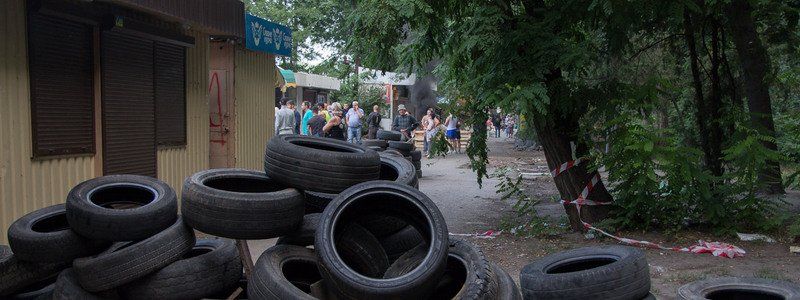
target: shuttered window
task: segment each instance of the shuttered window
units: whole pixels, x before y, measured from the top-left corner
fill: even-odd
[[[34,157],[94,153],[93,88],[93,53],[92,48],[93,31],[91,27],[82,24],[33,13],[29,15],[28,37],[31,96],[32,138]]]
[[[101,37],[102,97],[103,131],[103,164],[104,174],[134,174],[155,177],[157,173],[156,158],[156,141],[154,87],[154,47],[152,41],[123,33],[105,31]]]
[[[154,66],[156,117],[157,140],[159,146],[175,146],[186,145],[186,123],[185,72],[185,52],[182,46],[160,43],[155,43],[154,54],[155,62]]]

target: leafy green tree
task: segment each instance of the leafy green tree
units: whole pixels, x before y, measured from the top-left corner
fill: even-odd
[[[439,87],[452,99],[464,99],[465,118],[475,131],[467,151],[479,180],[486,175],[485,122],[488,110],[498,107],[522,114],[541,142],[550,170],[579,157],[587,157],[600,140],[610,143],[609,153],[595,152],[596,163],[607,166],[617,202],[615,216],[628,218],[627,227],[661,226],[675,228],[686,226],[686,218],[725,227],[718,220],[724,216],[742,217],[737,224],[753,224],[763,219],[768,206],[756,201],[753,187],[764,183],[766,177],[781,177],[775,144],[787,144],[761,121],[772,118],[769,96],[774,69],[764,57],[782,49],[782,61],[796,66],[797,2],[747,1],[753,6],[739,11],[732,11],[743,2],[704,0],[656,1],[593,0],[561,1],[525,0],[471,1],[443,0],[360,0],[346,19],[347,26],[360,33],[349,37],[346,50],[359,56],[371,68],[423,73],[430,60],[440,62],[434,73],[440,78]],[[562,199],[576,199],[596,172],[594,164],[583,164],[554,178]],[[579,217],[574,206],[565,206],[573,229],[582,229],[581,220],[592,223],[607,216],[609,206],[584,206]],[[765,51],[741,52],[742,25],[750,40],[766,39]],[[598,202],[612,202],[612,196],[601,183],[591,191],[588,198]],[[788,83],[800,78],[782,63],[782,80]],[[779,103],[796,108],[797,98],[788,91]],[[792,128],[792,124],[781,117],[778,128]],[[737,25],[743,13],[754,18]],[[790,84],[782,84],[784,91],[796,88]]]

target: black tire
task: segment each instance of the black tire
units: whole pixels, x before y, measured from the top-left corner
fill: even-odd
[[[445,272],[433,296],[434,299],[485,299],[487,300],[498,299],[498,284],[494,270],[482,251],[472,244],[466,241],[457,239],[451,239],[450,241],[447,265]]]
[[[92,239],[111,241],[126,241],[141,240],[159,232],[173,224],[177,217],[177,198],[174,190],[162,181],[150,177],[134,175],[110,175],[87,180],[77,185],[69,192],[66,203],[66,215],[71,229],[82,236]]]
[[[237,239],[265,239],[274,238],[294,231],[300,226],[304,212],[304,200],[299,191],[279,184],[266,176],[263,172],[239,169],[213,169],[195,173],[184,182],[182,197],[182,214],[188,224],[199,231],[222,237]]]
[[[366,139],[362,141],[362,146],[369,147],[374,147],[385,148],[389,145],[388,144],[386,140],[378,139],[370,140],[372,139]]]
[[[385,148],[383,148],[375,146],[364,146],[371,150],[373,150],[377,152],[381,152],[385,150]]]
[[[99,293],[92,293],[83,289],[80,285],[77,279],[77,276],[72,268],[70,268],[63,271],[59,274],[54,286],[53,295],[52,299],[63,300],[92,300],[115,299],[120,299],[116,291],[112,290],[106,291]]]
[[[53,299],[53,294],[55,283],[57,276],[53,274],[53,276],[28,286],[18,291],[13,295],[1,298],[8,300],[36,300]]]
[[[390,262],[393,262],[402,255],[408,251],[424,243],[424,237],[412,226],[408,225],[399,231],[380,239],[380,242],[388,257]]]
[[[416,176],[414,166],[406,160],[393,155],[382,154],[380,155],[381,165],[380,180],[384,180],[393,181],[411,186],[413,186],[416,180]]]
[[[523,299],[517,286],[510,274],[497,265],[493,263],[491,263],[494,276],[494,280],[496,280],[498,288],[497,290],[496,299],[501,300],[521,300]]]
[[[387,148],[386,150],[381,153],[394,155],[396,156],[403,157],[403,154],[399,151],[395,149]]]
[[[428,245],[419,245],[404,253],[392,263],[383,275],[383,279],[390,279],[399,277],[409,273],[421,264],[425,258]]]
[[[419,150],[412,150],[414,151],[410,151],[410,155],[412,159],[412,161],[416,161],[418,162],[421,160],[422,156],[422,152]]]
[[[394,149],[399,151],[405,155],[403,156],[410,156],[411,151],[415,150],[414,149],[414,145],[412,143],[395,141],[389,141],[388,144],[388,148]]]
[[[291,245],[305,247],[314,245],[314,237],[319,221],[321,214],[317,213],[312,214],[308,214],[303,217],[303,223],[299,229],[291,233],[279,238],[275,243],[279,245]]]
[[[9,245],[17,258],[24,261],[40,263],[71,263],[73,259],[93,255],[108,247],[111,243],[94,240],[90,240],[80,236],[71,230],[67,221],[65,205],[59,204],[34,211],[16,220],[10,227],[8,231]]]
[[[550,255],[526,266],[521,271],[520,278],[522,293],[525,299],[640,299],[646,296],[651,287],[648,264],[642,251],[635,248],[623,246],[604,246],[579,248]]]
[[[180,259],[155,272],[118,289],[123,297],[129,299],[195,299],[206,298],[235,287],[242,276],[242,264],[238,250],[233,240],[223,239],[203,239],[197,241],[194,247]]]
[[[322,279],[317,268],[317,259],[313,250],[303,247],[287,245],[277,245],[268,249],[259,257],[254,266],[253,272],[249,281],[247,293],[250,299],[265,300],[302,299],[312,300],[317,299],[309,295],[312,285]]]
[[[375,180],[379,177],[380,167],[380,160],[377,152],[357,145],[332,139],[292,135],[280,135],[270,139],[266,148],[264,165],[266,174],[271,178],[283,184],[303,190],[331,193],[338,193],[351,186],[366,181]]]
[[[344,263],[362,275],[374,278],[380,278],[389,267],[389,263],[387,255],[377,238],[367,230],[356,223],[351,223],[342,227],[335,238],[338,244],[337,251]]]
[[[647,293],[649,294],[640,300],[657,300],[657,298],[651,293]]]
[[[193,230],[183,222],[182,218],[178,218],[170,227],[146,239],[135,242],[117,243],[107,250],[93,257],[79,258],[73,262],[73,268],[82,287],[88,291],[95,292],[112,289],[134,281],[160,269],[178,260],[195,245],[195,238]]]
[[[346,297],[358,299],[373,299],[377,298],[406,299],[424,297],[430,293],[444,270],[447,253],[448,230],[443,217],[434,203],[422,193],[409,186],[387,181],[372,181],[354,186],[342,192],[324,211],[315,238],[315,247],[319,260],[321,274],[327,283]],[[410,273],[400,277],[389,279],[367,277],[353,270],[337,253],[338,243],[333,234],[356,221],[357,217],[369,213],[384,214],[401,218],[417,229],[425,238],[429,246],[426,250],[426,255],[422,263]]]
[[[394,131],[378,130],[376,134],[376,138],[381,140],[390,141],[400,141],[402,137],[402,133],[398,131]]]
[[[305,205],[305,214],[316,213],[321,213],[325,208],[338,194],[321,193],[321,192],[304,191]]]
[[[38,282],[40,282],[56,275],[62,270],[66,268],[69,264],[61,263],[34,263],[18,260],[10,248],[4,245],[0,245],[0,296],[7,296],[12,295]]]
[[[380,239],[400,231],[408,225],[408,223],[398,217],[377,213],[369,213],[371,214],[366,214],[358,218],[356,222],[357,223],[366,229],[376,237]]]
[[[790,282],[759,278],[744,278],[722,277],[692,282],[683,286],[678,289],[678,299],[692,300],[701,299],[800,299],[800,285]]]

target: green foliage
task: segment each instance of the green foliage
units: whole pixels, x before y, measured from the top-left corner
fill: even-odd
[[[608,172],[608,179],[615,199],[614,218],[604,225],[620,228],[650,229],[659,228],[674,232],[699,223],[706,224],[718,231],[729,233],[743,229],[774,230],[784,223],[776,218],[778,203],[761,199],[758,192],[762,184],[758,177],[759,172],[769,160],[783,161],[783,157],[780,153],[766,148],[762,142],[772,139],[744,126],[738,127],[731,146],[722,151],[728,171],[723,177],[714,177],[703,167],[702,152],[694,147],[682,146],[680,139],[672,130],[653,127],[654,120],[647,118],[642,119],[624,110],[614,118],[605,123],[606,127],[598,130],[602,132],[609,132],[610,151],[606,152],[595,150],[592,154]]]
[[[506,219],[501,224],[501,228],[520,236],[540,236],[555,235],[566,232],[566,222],[557,223],[544,217],[538,217],[535,205],[539,204],[540,200],[529,197],[524,190],[521,175],[512,176],[513,171],[507,167],[502,167],[496,169],[490,176],[496,178],[500,181],[495,185],[496,193],[500,195],[500,201],[513,201],[512,207],[516,213],[512,220]],[[518,222],[517,219],[522,219],[522,222]]]
[[[738,140],[730,147],[723,150],[724,158],[730,170],[725,176],[725,184],[718,188],[728,209],[716,215],[710,216],[720,219],[724,217],[730,219],[733,224],[726,227],[724,222],[718,221],[717,227],[723,227],[733,228],[745,226],[754,226],[759,229],[770,230],[779,225],[769,222],[768,217],[778,214],[779,203],[763,199],[757,194],[764,184],[759,178],[759,171],[767,166],[768,161],[785,161],[784,157],[777,151],[771,150],[764,146],[763,142],[775,142],[774,138],[762,134],[756,130],[741,126],[737,129]]]
[[[593,151],[595,163],[609,171],[610,189],[616,198],[615,220],[620,228],[664,228],[673,232],[694,224],[703,224],[724,231],[764,224],[770,226],[772,207],[758,196],[758,173],[767,162],[788,157],[794,160],[790,167],[796,172],[799,147],[800,75],[797,51],[798,4],[793,1],[751,1],[759,32],[766,37],[776,77],[767,79],[774,87],[777,140],[751,130],[745,104],[744,75],[739,66],[726,11],[730,1],[620,1],[614,0],[550,1],[361,0],[347,17],[347,25],[360,33],[348,38],[347,51],[359,54],[365,64],[378,69],[424,72],[431,61],[439,63],[433,72],[438,78],[439,91],[451,99],[464,100],[459,117],[474,129],[467,152],[480,184],[487,175],[486,125],[487,110],[498,107],[525,117],[520,136],[535,136],[531,125],[555,125],[571,128],[562,132],[578,146],[610,143],[610,152]],[[712,151],[724,164],[724,176],[714,177],[707,171],[703,142],[705,138],[699,124],[719,127],[723,132],[718,147],[723,153]],[[700,82],[695,86],[688,56],[687,32],[695,36]],[[722,119],[698,114],[698,104],[717,98],[721,104],[710,112],[723,111]],[[778,141],[780,154],[763,147],[763,141]],[[694,26],[684,27],[685,16],[691,16]],[[696,101],[695,87],[705,95]],[[577,123],[583,127],[579,133],[571,130]],[[789,181],[797,185],[798,172]]]
[[[658,227],[674,231],[685,227],[688,220],[695,220],[702,216],[702,211],[711,211],[720,210],[721,203],[714,201],[710,189],[713,178],[702,168],[701,157],[702,153],[695,149],[680,146],[668,131],[660,130],[627,114],[622,114],[608,122],[609,127],[604,129],[610,131],[608,139],[612,144],[608,153],[594,151],[593,154],[609,172],[608,180],[615,196],[614,226],[618,227],[647,229]]]
[[[520,116],[519,129],[516,134],[516,137],[520,139],[538,141],[538,137],[535,130],[530,118],[526,118],[524,115]]]
[[[464,124],[471,124],[472,128],[472,133],[466,148],[466,153],[470,160],[470,168],[475,171],[477,175],[477,182],[482,188],[482,179],[487,177],[488,151],[486,143],[488,135],[486,122],[488,115],[485,108],[477,107],[472,104],[464,111],[468,113],[463,116]]]
[[[429,142],[428,158],[432,158],[437,156],[444,157],[448,154],[451,147],[450,143],[446,138],[443,130],[439,130],[432,138]]]
[[[788,228],[788,233],[790,237],[794,237],[796,239],[800,238],[800,218],[794,218],[794,219]]]

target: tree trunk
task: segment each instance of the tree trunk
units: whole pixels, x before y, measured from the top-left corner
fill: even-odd
[[[721,157],[721,133],[719,118],[719,82],[719,77],[717,72],[718,64],[712,63],[714,67],[712,74],[712,88],[709,99],[705,99],[703,91],[703,83],[700,71],[699,62],[699,56],[695,36],[696,25],[693,21],[693,16],[687,7],[684,11],[684,35],[689,55],[692,78],[692,82],[695,92],[696,122],[698,126],[701,147],[704,153],[704,159],[706,166],[714,176],[723,176]],[[712,55],[712,61],[715,59]]]
[[[576,143],[575,158],[583,157],[589,154],[589,147],[583,142],[578,132],[580,116],[584,108],[578,107],[567,113],[561,112],[550,109],[548,115],[540,116],[534,119],[533,123],[545,154],[549,170],[557,169],[561,164],[573,160],[571,142]],[[597,172],[589,172],[584,163],[570,169],[555,177],[554,181],[562,199],[569,200],[577,199],[583,190]],[[579,216],[575,205],[564,205],[567,214],[572,228],[576,231],[584,231],[581,220],[590,224],[605,219],[611,207],[606,205],[598,206],[582,206]],[[547,81],[547,86],[551,99],[551,107],[558,102],[558,92],[568,90],[560,82],[561,72],[557,70],[552,72]],[[610,202],[614,200],[601,181],[596,185],[587,198],[596,202]]]
[[[728,7],[728,17],[730,25],[732,38],[739,58],[739,62],[743,72],[745,91],[747,96],[751,121],[754,127],[763,135],[776,138],[769,91],[769,85],[766,81],[769,64],[767,53],[757,33],[756,25],[752,15],[753,9],[747,0],[733,0]],[[764,191],[768,193],[784,193],[779,162],[775,161],[768,161],[767,165],[759,174],[759,180],[765,187]],[[777,151],[777,145],[770,141],[762,141],[764,147]]]

